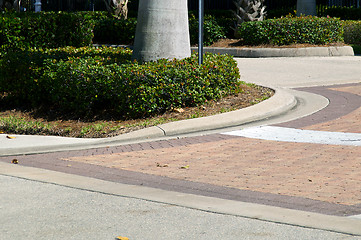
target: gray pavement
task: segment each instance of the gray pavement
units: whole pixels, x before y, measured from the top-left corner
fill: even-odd
[[[136,186],[126,185],[34,168],[0,162],[0,239],[8,240],[20,238],[35,239],[113,239],[117,236],[124,236],[130,239],[257,239],[361,239],[361,220],[355,216],[354,218],[339,217],[240,202],[199,196]],[[243,80],[266,86],[277,88],[280,95],[248,110],[242,110],[228,118],[223,116],[160,126],[112,139],[94,140],[78,140],[63,138],[46,138],[31,136],[18,136],[14,139],[7,139],[5,134],[0,135],[0,154],[7,155],[88,148],[170,138],[214,132],[225,132],[241,126],[256,126],[285,121],[308,115],[324,108],[328,103],[326,98],[289,89],[297,87],[326,85],[361,82],[361,57],[346,57],[321,57],[237,59]],[[246,118],[258,111],[257,119]],[[233,119],[237,116],[237,122],[223,119]],[[211,126],[221,121],[221,125]]]
[[[0,194],[1,198],[0,207],[0,239],[59,239],[113,239],[119,235],[133,240],[186,239],[308,239],[361,239],[360,219],[352,218],[338,217],[239,202],[165,191],[154,189],[130,186],[40,169],[28,168],[10,165],[9,167],[0,164],[2,170],[7,167],[7,173],[1,170],[0,179]]]

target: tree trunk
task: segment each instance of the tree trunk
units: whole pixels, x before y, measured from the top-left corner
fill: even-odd
[[[124,17],[124,19],[127,19],[128,11],[128,7],[127,7],[129,0],[104,0],[107,10],[109,13],[118,17]]]
[[[315,16],[317,15],[316,8],[316,0],[297,0],[297,16],[306,15],[306,16],[309,15]]]
[[[188,22],[188,13],[187,0],[140,0],[139,3],[138,15],[135,39],[133,54],[133,58],[140,62],[149,61],[153,61],[164,58],[169,59],[177,58],[178,59],[189,57],[191,55],[190,46],[190,40]]]

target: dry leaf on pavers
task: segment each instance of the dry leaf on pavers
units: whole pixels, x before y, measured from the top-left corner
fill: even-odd
[[[189,167],[191,166],[188,165],[180,167],[182,169],[189,169]]]
[[[18,160],[17,159],[13,159],[12,162],[14,164],[18,164]]]
[[[164,164],[156,163],[156,166],[159,167],[168,167],[168,164]]]
[[[17,137],[7,135],[6,138],[11,139],[15,139]]]
[[[119,236],[114,239],[118,240],[129,240],[129,238],[125,237],[124,237]]]

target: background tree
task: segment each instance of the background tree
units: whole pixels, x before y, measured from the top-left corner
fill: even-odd
[[[235,36],[239,35],[238,34],[238,28],[243,22],[256,21],[263,21],[266,15],[267,14],[265,10],[266,6],[264,6],[264,0],[236,0],[232,2],[236,5],[236,11],[232,11],[235,16],[237,20],[237,24],[235,29]]]
[[[123,17],[126,19],[127,19],[128,11],[128,4],[129,0],[104,0],[104,2],[106,6],[108,12],[113,15],[119,17]]]

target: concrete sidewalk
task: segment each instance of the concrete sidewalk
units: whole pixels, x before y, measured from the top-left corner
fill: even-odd
[[[277,134],[288,128],[296,128],[300,131],[325,131],[336,133],[341,131],[356,134],[352,141],[358,141],[359,128],[361,87],[361,57],[311,57],[302,58],[237,59],[243,80],[278,89],[280,95],[250,110],[242,110],[231,117],[206,118],[194,122],[163,126],[137,133],[135,137],[126,139],[94,140],[78,143],[74,140],[62,139],[62,144],[50,143],[49,138],[26,137],[18,136],[14,139],[1,138],[0,179],[2,200],[0,204],[1,218],[0,235],[8,239],[27,235],[32,239],[113,239],[117,234],[133,239],[283,239],[361,239],[353,235],[361,236],[361,215],[360,164],[361,149],[357,146],[290,141],[279,142]],[[272,139],[265,140],[257,127],[266,125],[276,129]],[[238,132],[246,127],[257,132],[250,137],[240,136]],[[49,145],[38,150],[47,154],[17,155],[37,151],[43,140]],[[259,111],[257,118],[242,122],[248,111],[249,116]],[[8,163],[15,159],[19,161],[18,165]],[[163,133],[151,135],[147,131],[159,132]],[[78,150],[50,153],[69,149]],[[22,230],[17,230],[16,225],[21,225]]]

